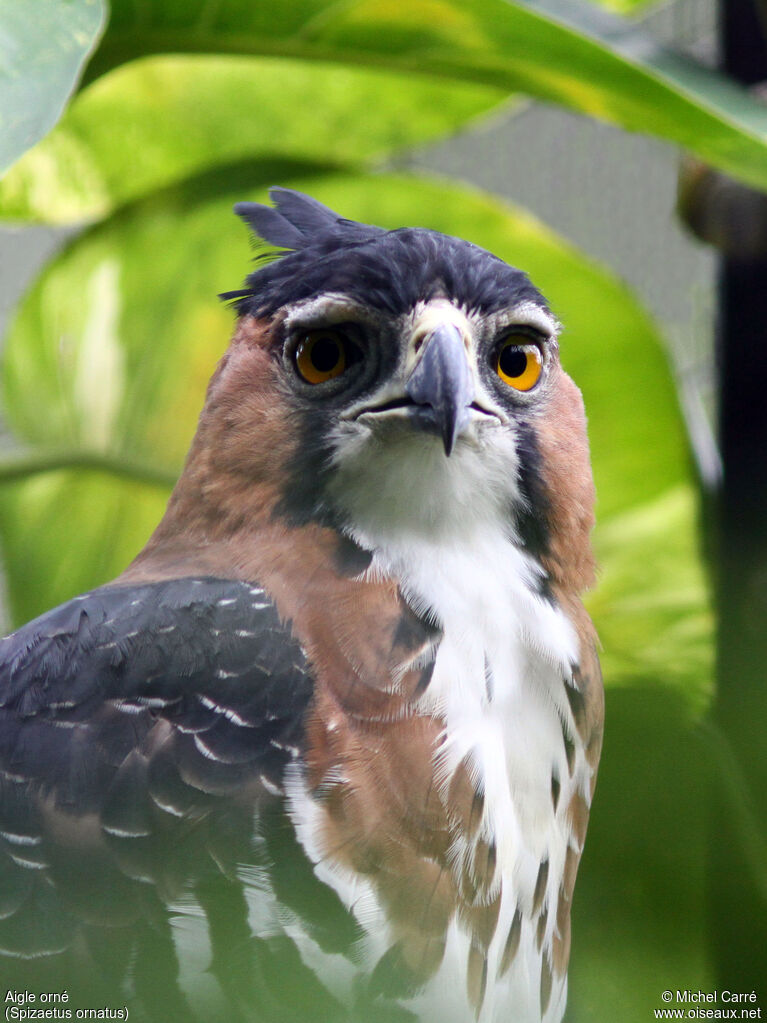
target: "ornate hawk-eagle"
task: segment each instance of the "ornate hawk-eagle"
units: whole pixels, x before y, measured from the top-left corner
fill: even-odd
[[[581,395],[559,364],[556,319],[526,275],[473,244],[426,229],[385,230],[345,220],[304,194],[274,188],[273,207],[244,203],[235,208],[258,236],[284,251],[252,272],[244,290],[230,294],[239,313],[233,340],[212,378],[188,459],[160,526],[121,577],[40,617],[0,643],[0,973],[8,985],[51,990],[56,978],[86,1005],[131,1003],[135,1018],[257,1020],[412,1020],[553,1023],[564,1015],[573,887],[584,840],[601,741],[602,693],[593,630],[579,596],[592,581],[592,483]]]

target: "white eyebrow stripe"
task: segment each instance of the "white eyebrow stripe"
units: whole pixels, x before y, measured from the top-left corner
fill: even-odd
[[[361,303],[341,293],[325,292],[290,306],[283,323],[286,333],[302,329],[309,329],[318,325],[343,323],[349,320],[362,323],[373,324],[379,323],[384,315],[378,310]]]
[[[514,307],[500,311],[493,319],[493,324],[496,330],[501,330],[507,327],[516,325],[527,326],[537,329],[547,336],[557,336],[561,328],[561,324],[541,306],[531,301],[525,301]]]

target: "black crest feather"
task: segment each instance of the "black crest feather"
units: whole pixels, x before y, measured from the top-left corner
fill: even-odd
[[[339,224],[344,222],[339,215],[313,198],[300,192],[274,186],[269,193],[275,207],[250,202],[240,202],[235,205],[234,210],[251,228],[257,235],[273,245],[292,250],[300,250],[322,235],[335,234]]]
[[[269,316],[288,303],[296,303],[327,291],[342,294],[359,303],[398,314],[413,308],[416,303],[440,295],[466,308],[492,311],[527,298],[546,309],[545,300],[521,271],[514,269],[492,254],[467,241],[424,228],[387,229],[346,219],[306,194],[276,186],[269,191],[273,206],[250,202],[237,203],[233,209],[262,240],[284,251],[257,256],[258,268],[247,277],[247,288],[222,294],[223,300],[234,300],[239,315]]]

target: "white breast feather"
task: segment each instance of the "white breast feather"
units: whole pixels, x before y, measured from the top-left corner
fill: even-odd
[[[498,848],[495,889],[503,888],[500,915],[488,956],[488,985],[479,1023],[541,1023],[539,1004],[541,961],[531,912],[540,863],[548,858],[549,871],[543,906],[551,906],[542,948],[549,949],[554,935],[557,900],[570,834],[566,813],[572,795],[578,790],[589,800],[591,772],[577,737],[574,770],[569,772],[563,738],[563,722],[572,721],[563,683],[579,658],[578,639],[567,616],[539,593],[542,568],[516,544],[510,523],[512,506],[521,502],[516,480],[516,454],[512,441],[496,432],[490,448],[477,438],[467,438],[447,460],[436,437],[431,445],[406,433],[399,444],[389,438],[371,458],[370,444],[340,446],[334,497],[356,526],[348,531],[360,545],[375,552],[369,576],[394,578],[414,611],[440,625],[442,633],[432,678],[421,700],[421,710],[444,718],[446,736],[437,761],[438,777],[446,789],[459,764],[470,755],[473,779],[485,793],[481,834]],[[409,1004],[423,1020],[466,1023],[475,1017],[465,992],[469,934],[454,920],[442,966],[423,993]],[[493,983],[516,908],[524,916],[519,951],[501,982]],[[559,1023],[565,1010],[566,982],[555,977],[550,1002],[542,1023]],[[384,916],[374,925],[369,891],[355,909],[372,934],[385,934]],[[296,821],[307,850],[312,844],[306,802],[295,796]],[[327,876],[351,907],[360,895]],[[556,811],[552,803],[552,773],[562,788]],[[471,853],[467,845],[450,850],[455,862]],[[376,471],[361,472],[363,460]]]

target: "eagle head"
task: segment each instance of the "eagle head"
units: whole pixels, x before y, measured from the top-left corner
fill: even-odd
[[[260,238],[285,251],[250,274],[245,289],[222,296],[236,301],[245,349],[258,348],[263,362],[248,387],[269,391],[270,400],[253,409],[253,397],[228,391],[224,380],[214,378],[209,403],[223,387],[231,416],[238,402],[257,423],[243,431],[240,419],[231,436],[253,438],[251,450],[237,452],[237,465],[265,482],[274,464],[279,510],[297,522],[319,521],[352,534],[363,543],[382,533],[452,533],[501,515],[518,542],[540,557],[552,553],[556,528],[590,530],[591,480],[581,395],[559,365],[558,324],[545,299],[524,273],[471,242],[422,228],[383,229],[346,220],[308,196],[277,187],[270,192],[275,206],[241,202],[234,208]],[[247,378],[237,358],[217,376]],[[220,455],[228,447],[219,439]]]

